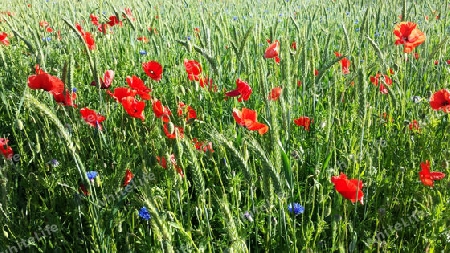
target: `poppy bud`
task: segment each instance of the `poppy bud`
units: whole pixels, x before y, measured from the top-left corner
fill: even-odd
[[[167,127],[168,125],[168,130],[169,134],[174,134],[175,128],[174,124],[172,122],[168,122]]]

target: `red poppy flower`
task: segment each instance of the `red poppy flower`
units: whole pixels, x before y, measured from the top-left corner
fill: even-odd
[[[12,148],[9,146],[8,145],[9,140],[6,138],[0,138],[0,151],[6,159],[12,159],[14,153],[13,152]]]
[[[178,137],[183,138],[184,136],[184,130],[183,128],[178,126],[174,126],[172,122],[167,122],[169,123],[164,123],[163,128],[163,130],[167,138],[172,139],[178,138],[177,137],[178,134]]]
[[[177,114],[180,116],[182,116],[186,109],[187,113],[186,118],[186,121],[190,121],[197,118],[197,115],[195,109],[194,110],[191,106],[187,106],[183,103],[185,102],[179,102],[178,108],[177,110]]]
[[[85,42],[88,46],[89,50],[94,50],[95,48],[95,42],[90,32],[84,32],[83,35],[82,35]]]
[[[155,81],[160,81],[162,77],[163,69],[163,68],[158,62],[154,61],[150,61],[142,64],[142,66],[147,76],[148,76]]]
[[[169,157],[171,163],[174,167],[178,174],[182,177],[184,177],[184,173],[182,169],[177,165],[175,155],[173,154],[172,153]],[[165,158],[166,157],[161,157],[157,156],[156,158],[158,162],[163,168],[167,169],[167,162]]]
[[[362,204],[363,204],[363,198],[364,194],[362,191],[363,186],[363,182],[359,180],[355,179],[347,179],[347,176],[343,173],[341,173],[340,176],[333,176],[331,177],[331,181],[335,186],[336,191],[341,194],[344,198],[351,200],[352,204],[358,201]]]
[[[137,91],[135,90],[124,87],[119,87],[114,89],[114,93],[110,92],[110,90],[105,91],[118,102],[121,103],[123,98],[128,97],[134,97],[137,93]]]
[[[115,73],[113,70],[107,70],[104,75],[103,78],[100,78],[101,84],[100,88],[103,89],[108,89],[111,85],[113,81]],[[97,86],[96,81],[91,82],[92,87],[93,86]]]
[[[278,100],[279,96],[280,97],[282,90],[282,88],[280,87],[276,87],[272,89],[269,95],[269,100],[274,101]]]
[[[294,40],[291,44],[291,49],[296,50],[297,50],[297,45],[295,41]]]
[[[417,28],[417,24],[416,24],[412,22],[402,22],[398,24],[397,24],[394,29],[394,34],[396,38],[395,44],[397,45],[402,44],[404,45],[404,53],[408,53],[412,52],[413,49],[424,42],[426,38],[425,34]]]
[[[118,25],[122,26],[122,21],[119,20],[117,16],[114,15],[109,17],[109,21],[106,23],[112,27],[115,25]]]
[[[126,169],[125,175],[123,179],[123,182],[122,187],[126,187],[134,177],[133,173],[130,171],[132,170]]]
[[[319,70],[317,69],[314,70],[314,75],[317,76],[319,75]]]
[[[446,113],[450,113],[450,94],[449,90],[445,89],[441,89],[433,94],[430,99],[430,106],[431,106],[433,110],[441,110],[445,112]]]
[[[122,104],[126,112],[132,117],[141,119],[143,122],[145,119],[143,112],[145,107],[145,102],[136,100],[134,97],[124,97],[121,101]]]
[[[212,153],[214,152],[212,145],[212,142],[209,142],[205,144],[205,142],[198,141],[196,138],[193,138],[192,140],[194,143],[195,148],[198,150],[203,150],[205,153],[209,151]]]
[[[199,75],[202,73],[202,68],[199,62],[198,62],[194,60],[190,60],[184,59],[184,64],[186,71],[188,74],[188,79],[191,81],[199,81],[200,77]]]
[[[49,92],[52,93],[53,97],[56,102],[61,104],[65,106],[71,106],[76,107],[78,106],[74,104],[74,100],[78,97],[77,96],[76,92],[69,92],[67,89],[63,92],[59,93],[55,93]]]
[[[138,77],[133,75],[132,77],[127,76],[126,78],[126,82],[127,82],[131,89],[135,90],[140,97],[144,100],[150,100],[151,98],[150,94],[149,94],[151,91],[151,89],[145,86],[144,82]]]
[[[239,78],[236,81],[237,88],[236,89],[229,92],[225,93],[226,96],[232,97],[241,96],[238,98],[238,102],[247,101],[249,98],[252,92],[252,90],[248,83],[244,81]]]
[[[60,79],[45,72],[39,69],[35,69],[39,74],[29,76],[28,79],[28,87],[31,89],[42,89],[51,93],[52,94],[58,94],[63,92],[64,90],[64,84]]]
[[[142,41],[144,43],[148,43],[148,38],[144,36],[141,36],[137,38],[138,41]]]
[[[307,131],[311,130],[310,129],[311,119],[309,117],[303,116],[301,117],[300,117],[296,119],[294,119],[294,123],[299,126],[301,126]]]
[[[171,111],[170,110],[167,106],[163,106],[160,100],[154,99],[152,103],[152,108],[156,118],[160,118],[164,121],[162,122],[169,122],[170,120]]]
[[[265,51],[264,58],[275,58],[275,57],[279,56],[279,42],[277,39],[276,41],[268,46]]]
[[[257,112],[253,110],[245,108],[242,108],[242,111],[239,110],[235,108],[233,110],[233,116],[235,120],[239,125],[244,126],[248,129],[251,130],[257,130],[260,135],[265,134],[269,129],[269,127],[263,123],[257,122]]]
[[[349,67],[351,63],[351,62],[345,57],[341,59],[340,62],[342,70],[343,75],[344,74],[348,74],[350,73],[349,68]],[[340,57],[342,55],[339,52],[335,52],[336,57]]]
[[[410,124],[409,122],[409,129],[412,131],[419,131],[420,129],[419,124],[417,120],[413,120]]]
[[[419,176],[421,181],[423,185],[433,187],[434,185],[434,181],[443,179],[445,176],[445,174],[441,172],[430,172],[430,165],[428,160],[425,161],[427,162],[422,162],[421,165],[421,169],[423,169],[419,172]]]
[[[370,78],[370,82],[372,82],[375,86],[379,86],[380,91],[381,93],[386,94],[388,93],[388,89],[385,86],[385,84],[389,86],[392,85],[392,80],[389,76],[379,73],[377,73],[376,76],[371,76]],[[382,77],[384,78],[381,78]]]
[[[95,111],[86,107],[79,110],[81,114],[83,119],[90,125],[97,128],[98,128],[101,132],[102,128],[101,122],[102,122],[106,119],[105,117],[101,115],[96,113]]]
[[[90,19],[91,23],[97,26],[99,26],[99,22],[98,17],[93,14],[90,14]]]

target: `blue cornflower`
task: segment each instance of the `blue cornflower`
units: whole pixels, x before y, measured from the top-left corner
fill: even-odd
[[[59,164],[59,162],[55,159],[53,159],[49,161],[48,164],[49,164],[53,167],[57,167]]]
[[[187,40],[191,40],[191,36],[187,36]]]
[[[98,172],[96,171],[90,171],[86,172],[86,174],[89,180],[93,180],[98,174]]]
[[[140,50],[139,52],[141,55],[145,55],[148,53],[144,50]]]
[[[51,37],[45,37],[44,36],[43,41],[51,41]]]
[[[244,214],[244,217],[251,222],[253,222],[252,214],[250,212],[246,211]]]
[[[75,93],[77,92],[77,88],[73,87],[75,88],[72,88],[72,92]]]
[[[151,216],[148,211],[146,207],[142,207],[139,211],[139,216],[145,220],[149,221],[148,220],[152,217]]]
[[[292,203],[288,205],[288,210],[290,213],[294,213],[295,215],[302,214],[304,211],[304,207],[302,206],[298,203]]]
[[[239,18],[236,16],[234,16],[233,19],[235,21]]]

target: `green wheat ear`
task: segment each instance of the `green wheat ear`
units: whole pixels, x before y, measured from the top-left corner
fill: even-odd
[[[277,195],[282,195],[283,193],[280,179],[279,174],[272,163],[266,155],[266,151],[264,151],[257,141],[253,137],[249,137],[250,143],[249,147],[250,147],[261,160],[263,165],[263,171],[264,193],[267,194],[267,198],[271,197],[272,194],[270,182],[271,181],[276,191]]]
[[[159,212],[157,210],[156,204],[153,197],[148,198],[147,195],[144,200],[144,203],[148,210],[151,215],[151,221],[150,221],[152,228],[153,226],[152,232],[154,233],[164,250],[164,252],[168,252],[171,253],[175,252],[172,245],[172,237],[166,225],[166,222],[159,216]]]
[[[183,138],[183,144],[185,145],[189,155],[188,159],[192,162],[191,169],[192,167],[192,179],[195,189],[201,198],[205,198],[205,183],[203,175],[200,164],[194,152],[194,148],[187,138]]]
[[[38,101],[28,93],[24,97],[26,102],[30,107],[30,109],[37,108],[41,114],[48,117],[57,127],[64,139],[67,144],[67,146],[71,152],[77,168],[79,172],[82,179],[86,178],[86,172],[83,164],[79,156],[76,151],[75,146],[72,140],[67,131],[61,122],[54,113],[52,113],[50,108]]]
[[[225,146],[237,160],[241,165],[242,172],[243,172],[245,177],[248,182],[252,182],[252,175],[246,161],[230,141],[229,141],[221,134],[214,129],[215,130],[208,131],[207,134],[209,134],[212,141],[219,143]]]

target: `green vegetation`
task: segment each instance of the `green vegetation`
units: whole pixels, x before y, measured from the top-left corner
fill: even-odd
[[[7,33],[10,45],[0,44],[0,138],[6,138],[15,155],[8,158],[0,155],[0,220],[3,225],[0,240],[0,252],[446,252],[450,251],[449,115],[444,110],[432,110],[429,101],[433,93],[449,87],[450,73],[448,38],[450,34],[450,1],[343,1],[271,1],[267,0],[235,1],[73,1],[3,0],[0,4],[0,33]],[[135,75],[144,81],[153,100],[135,99],[145,102],[144,120],[133,117],[99,85],[107,69],[115,72],[110,90],[128,86],[126,78]],[[76,88],[75,107],[58,104],[50,92],[29,87],[29,77],[36,74],[37,63],[41,70],[63,81],[68,96]],[[426,41],[409,53],[404,53],[402,45],[395,45],[394,26],[401,21],[412,21],[426,34]],[[330,178],[341,173],[363,182],[363,203],[353,203],[337,192]],[[257,112],[257,121],[270,127],[264,135],[250,129],[255,125],[240,126],[232,115],[234,109],[248,108]],[[430,170],[447,174],[430,188],[419,177],[420,165],[430,160]],[[166,128],[179,137],[170,140],[163,131],[163,117],[156,117],[152,104],[157,100],[172,110]],[[253,89],[249,99],[241,102],[225,94],[235,89],[238,77]],[[200,81],[189,80],[184,60],[196,60],[202,67],[201,77],[209,83],[202,88]],[[155,60],[163,66],[162,80],[156,81],[145,74],[142,63]],[[104,24],[114,15],[122,22],[100,32],[90,19],[92,13]],[[102,123],[83,119],[79,110],[86,107],[106,117]],[[279,42],[279,63],[263,55],[270,43]],[[77,23],[94,38],[95,48],[91,49],[76,27]],[[186,120],[187,106],[178,114],[179,101],[196,110],[196,117]],[[296,125],[293,121],[304,115],[311,120],[310,129]],[[269,100],[269,94],[275,86],[283,89],[278,100]],[[126,168],[135,175],[128,187],[123,187]],[[288,205],[299,203],[305,211],[295,215]],[[351,61],[348,75],[341,70],[342,59]],[[97,178],[89,180],[86,171],[98,171]],[[149,212],[150,220],[142,218],[142,206]],[[203,143],[196,148],[194,138]],[[377,86],[372,82],[379,72]]]

